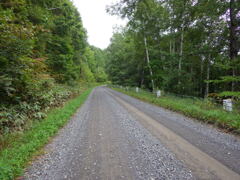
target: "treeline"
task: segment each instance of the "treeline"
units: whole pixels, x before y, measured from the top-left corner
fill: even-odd
[[[76,84],[80,81],[85,82],[101,82],[106,81],[106,75],[104,71],[105,61],[105,56],[102,50],[87,44],[87,33],[83,26],[80,14],[70,0],[1,0],[0,3],[0,132],[6,127],[18,127],[25,123],[27,117],[42,117],[40,112],[52,105],[56,104],[69,96],[70,92],[59,86],[59,84],[72,85]]]
[[[240,57],[240,1],[234,0],[225,1],[213,0],[203,0],[199,1],[193,0],[121,0],[120,2],[112,6],[107,9],[110,14],[120,16],[129,20],[127,27],[117,31],[112,38],[111,45],[107,48],[108,60],[109,60],[107,68],[110,78],[114,83],[129,86],[137,86],[152,89],[161,89],[173,93],[204,97],[210,95],[217,95],[211,93],[219,93],[218,96],[231,96],[240,97]]]

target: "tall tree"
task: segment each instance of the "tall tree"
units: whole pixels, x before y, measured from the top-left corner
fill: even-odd
[[[240,69],[239,58],[239,19],[240,15],[239,10],[239,1],[201,0],[203,1],[187,0],[120,0],[120,2],[108,8],[108,12],[114,15],[118,15],[129,20],[126,30],[128,33],[123,34],[132,37],[133,43],[131,42],[135,49],[132,53],[138,62],[143,65],[139,69],[142,82],[146,88],[153,88],[152,79],[155,86],[174,93],[185,94],[204,97],[213,92],[220,92],[225,91],[234,86],[238,81],[239,67]],[[118,46],[128,46],[124,43]],[[215,81],[213,81],[209,79],[219,79]],[[240,89],[235,85],[236,90]],[[120,77],[120,74],[114,78]]]

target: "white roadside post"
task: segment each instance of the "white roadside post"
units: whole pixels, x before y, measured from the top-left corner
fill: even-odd
[[[233,111],[232,99],[224,99],[223,102],[223,109],[227,111],[231,111],[229,112]]]
[[[136,93],[139,93],[139,89],[140,88],[136,87]]]
[[[157,97],[158,99],[161,95],[161,91],[159,90],[157,90]]]

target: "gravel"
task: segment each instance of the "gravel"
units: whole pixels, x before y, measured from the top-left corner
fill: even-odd
[[[164,147],[159,140],[154,137],[132,117],[129,113],[101,88],[97,88],[90,96],[86,102],[78,112],[73,117],[70,121],[59,133],[45,149],[45,154],[34,161],[30,167],[26,171],[24,179],[49,179],[53,180],[66,179],[104,179],[105,175],[111,179],[147,179],[151,180],[162,179],[193,179],[190,171],[184,166],[182,162],[176,159],[173,154]]]
[[[45,180],[78,179],[138,179],[147,180],[170,179],[196,179],[190,169],[180,160],[147,129],[137,120],[135,116],[130,114],[128,110],[117,102],[108,92],[109,90],[115,95],[138,108],[143,112],[151,115],[165,125],[169,126],[179,134],[184,137],[191,132],[190,139],[194,140],[198,140],[195,144],[203,145],[215,152],[220,144],[224,150],[220,150],[216,153],[228,152],[227,156],[233,158],[234,157],[239,159],[239,154],[235,155],[236,151],[239,151],[239,140],[233,136],[227,135],[212,128],[201,124],[183,116],[152,105],[147,104],[117,92],[101,87],[97,87],[90,95],[88,99],[64,128],[60,130],[58,134],[44,149],[45,153],[33,161],[32,165],[25,172],[24,179]],[[188,130],[188,133],[182,132]]]
[[[76,113],[65,127],[59,131],[58,135],[44,148],[44,155],[36,159],[32,164],[26,171],[25,176],[24,174],[24,179],[31,180],[52,180],[69,179],[69,178],[73,172],[71,168],[68,167],[71,163],[73,159],[78,159],[80,164],[82,155],[83,154],[79,153],[84,147],[78,142],[82,142],[82,141],[86,127],[86,123],[89,117],[89,113],[88,108],[90,104],[89,99]],[[92,95],[89,96],[90,100]]]
[[[127,141],[128,148],[131,149],[129,156],[129,160],[130,160],[137,173],[137,179],[141,179],[145,180],[147,179],[152,180],[152,179],[156,180],[161,179],[194,179],[192,175],[190,170],[185,167],[183,163],[176,158],[167,148],[163,146],[159,140],[152,136],[150,132],[147,130],[135,119],[125,109],[112,99],[110,99],[108,103],[112,104],[112,106],[115,106],[115,115],[122,121],[118,121],[125,137]]]
[[[110,90],[113,94],[134,106],[154,119],[158,121],[166,127],[173,131],[177,134],[185,139],[203,151],[240,174],[240,140],[239,136],[235,136],[221,131],[218,129],[206,124],[202,123],[201,122],[172,111],[167,110],[163,108],[147,103],[141,101],[118,92]]]

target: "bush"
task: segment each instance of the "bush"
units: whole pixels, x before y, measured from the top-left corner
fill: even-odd
[[[2,104],[0,107],[0,134],[3,134],[8,133],[15,130],[22,130],[22,129],[27,122],[31,119],[39,120],[45,118],[46,114],[46,113],[49,109],[53,107],[57,107],[62,105],[70,98],[75,95],[79,93],[78,90],[79,92],[78,86],[74,88],[74,87],[58,85],[55,84],[55,87],[51,89],[47,89],[44,91],[37,91],[34,95],[34,91],[28,92],[25,96],[29,98],[28,101],[20,101],[18,104],[12,105],[11,104],[7,106]]]

